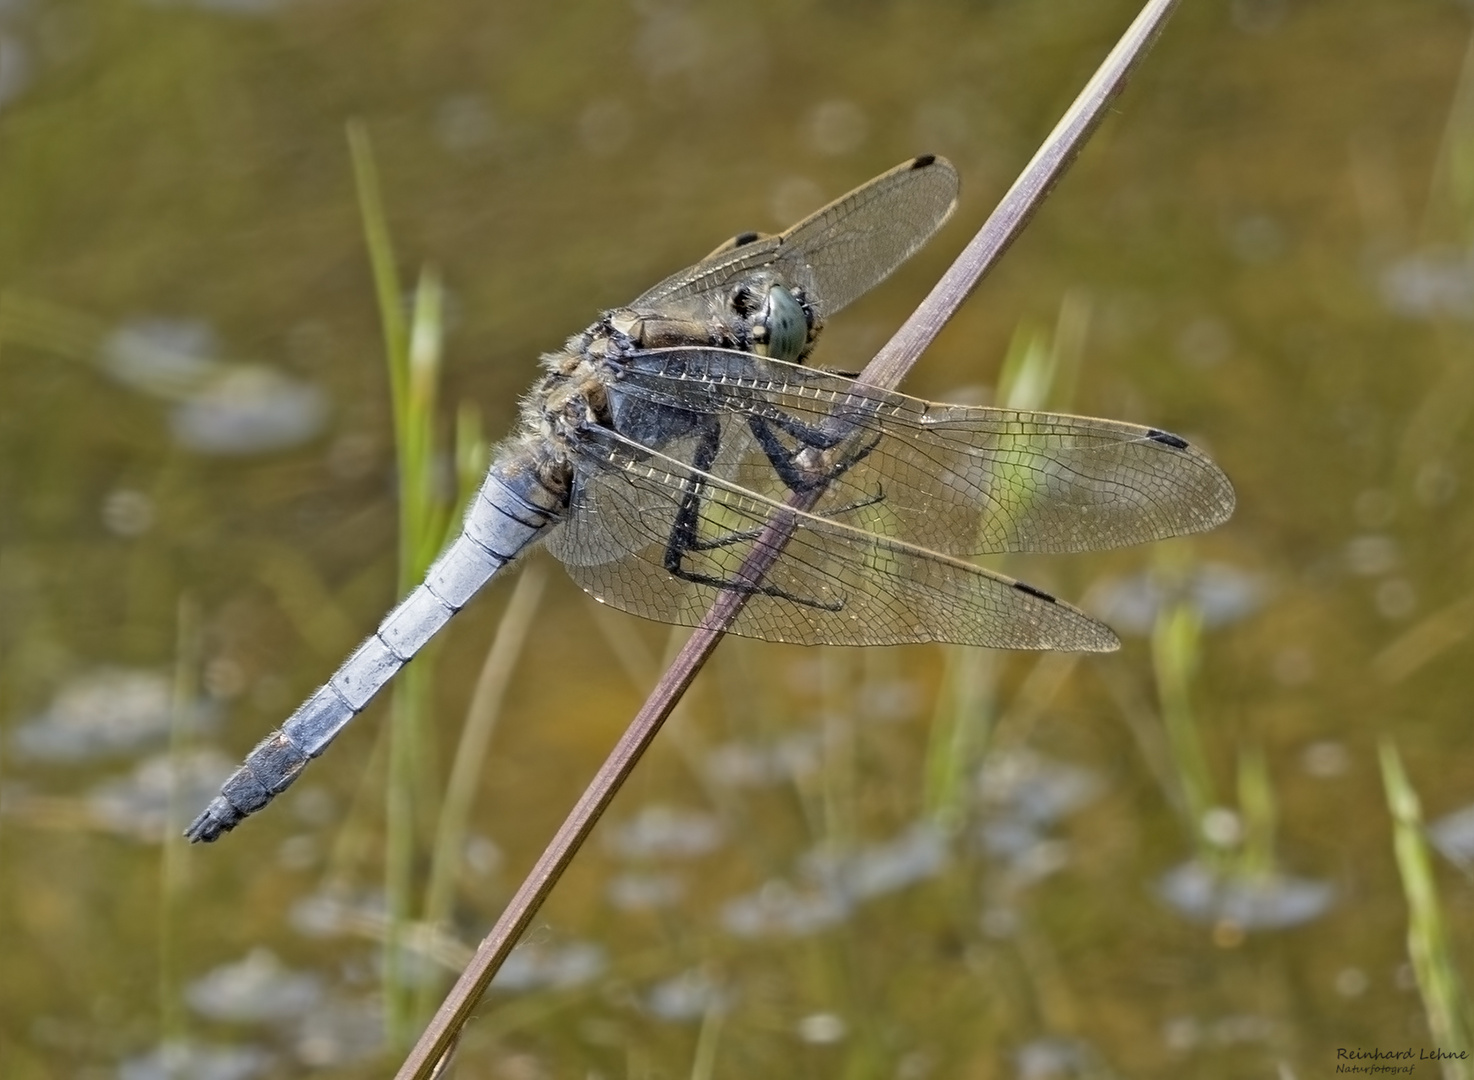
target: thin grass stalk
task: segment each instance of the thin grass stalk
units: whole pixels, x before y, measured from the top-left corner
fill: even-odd
[[[0,815],[0,883],[8,880],[8,866],[5,855],[9,850],[6,815]],[[0,739],[0,790],[9,788],[11,781],[9,775],[9,762],[6,756],[6,747],[11,744],[9,739]],[[0,716],[12,716],[9,683],[8,679],[0,678]],[[0,672],[8,671],[11,659],[5,647],[6,640],[14,640],[9,633],[0,633]],[[13,947],[5,932],[10,920],[0,920],[0,955],[13,955]],[[0,545],[0,580],[13,580],[10,576],[10,559],[5,548]],[[0,337],[0,359],[4,358],[4,339]],[[4,617],[5,611],[0,609],[0,618]]]
[[[366,127],[361,120],[354,119],[348,122],[347,133],[358,199],[385,345],[390,357],[391,396],[396,403],[405,397],[408,343],[401,303],[402,294],[382,200],[378,175]]]
[[[448,515],[442,545],[448,545],[460,530],[464,508],[477,493],[489,466],[490,451],[483,431],[480,412],[473,402],[462,402],[457,409],[455,429],[455,461],[458,497],[456,513]]]
[[[1166,606],[1158,615],[1151,638],[1152,661],[1163,725],[1167,738],[1174,779],[1195,845],[1205,857],[1216,860],[1222,853],[1208,846],[1203,831],[1206,813],[1218,803],[1191,698],[1191,690],[1200,657],[1201,617],[1195,607],[1185,601]]]
[[[522,653],[548,577],[546,562],[531,562],[519,576],[482,667],[466,714],[440,810],[423,914],[425,921],[435,926],[448,918],[471,811],[479,786],[490,741],[500,714],[505,694]]]
[[[1053,336],[1051,352],[1052,376],[1048,400],[1057,408],[1066,411],[1074,411],[1080,374],[1084,364],[1085,349],[1094,315],[1094,301],[1090,291],[1081,288],[1067,290],[1061,301]]]
[[[995,397],[999,407],[1022,410],[1043,409],[1050,398],[1056,372],[1055,353],[1048,334],[1031,322],[1023,322],[1015,328],[1000,368]]]
[[[169,797],[161,848],[159,920],[159,997],[161,1045],[184,1045],[189,1024],[182,1000],[177,931],[184,924],[179,906],[183,900],[186,870],[183,828],[186,821],[184,781],[188,770],[188,759],[194,743],[194,726],[198,700],[201,639],[198,605],[187,594],[178,600],[175,658],[170,710],[169,760],[171,764]]]
[[[719,998],[712,1001],[704,1012],[697,1039],[690,1076],[690,1080],[710,1080],[715,1074],[717,1059],[717,1050],[725,1016],[725,1005]]]
[[[430,717],[434,680],[433,651],[423,655],[396,680],[392,690],[385,878],[388,924],[385,952],[386,1037],[393,1046],[407,1046],[418,1021],[416,979],[408,967],[416,962],[409,938],[415,932],[419,822],[428,820],[433,800]],[[399,385],[402,395],[394,401],[401,526],[398,595],[405,595],[421,580],[440,547],[445,530],[445,511],[435,494],[434,425],[441,354],[442,293],[437,276],[427,271],[420,276]]]
[[[1416,486],[1418,475],[1429,463],[1447,459],[1458,452],[1474,408],[1474,370],[1466,361],[1468,350],[1466,333],[1453,318],[1439,319],[1441,368],[1404,426],[1397,453],[1394,478],[1399,486]],[[1467,247],[1474,238],[1474,33],[1470,33],[1459,78],[1447,111],[1439,152],[1417,235],[1411,241],[1421,245]]]
[[[1384,738],[1378,749],[1386,799],[1393,822],[1393,848],[1409,912],[1408,951],[1436,1049],[1457,1054],[1470,1050],[1474,1016],[1453,956],[1451,942],[1437,890],[1418,797],[1408,778],[1394,743]],[[1469,1060],[1456,1058],[1441,1060],[1443,1080],[1470,1080]]]
[[[406,361],[406,396],[402,406],[407,437],[399,449],[401,470],[401,508],[407,517],[406,534],[415,545],[401,544],[405,564],[399,584],[402,595],[417,586],[447,540],[447,529],[451,508],[440,491],[435,458],[435,428],[444,339],[444,291],[438,273],[427,267],[422,272],[416,288]]]
[[[369,851],[377,838],[367,818],[369,807],[383,800],[389,739],[389,729],[382,727],[376,731],[368,759],[363,768],[343,816],[343,823],[336,832],[324,864],[320,892],[331,897],[343,897],[351,892],[357,869],[367,861]]]
[[[98,320],[46,300],[40,300],[10,291],[0,292],[0,342],[10,342],[49,352],[66,359],[85,362],[97,359],[99,345],[106,333],[106,327]]]
[[[571,860],[747,600],[739,589],[724,592],[682,649],[548,845],[397,1073],[398,1080],[427,1080],[450,1049],[484,991]],[[1100,120],[1175,8],[1179,0],[1149,0],[978,233],[924,301],[861,374],[861,383],[889,388],[897,385],[926,347],[1023,228]],[[780,513],[755,541],[753,557],[738,572],[739,581],[759,578],[780,552],[793,525]]]
[[[1252,879],[1265,879],[1273,873],[1275,862],[1275,844],[1278,820],[1278,809],[1263,747],[1255,746],[1241,750],[1238,765],[1237,788],[1238,805],[1243,825],[1243,843],[1238,859],[1238,870],[1242,876]]]
[[[930,728],[926,754],[923,799],[925,817],[945,833],[955,833],[965,825],[971,793],[970,781],[976,766],[984,757],[996,724],[998,661],[997,654],[946,646],[942,688]]]
[[[846,850],[855,843],[857,836],[857,809],[858,770],[853,695],[850,691],[854,684],[853,655],[851,650],[823,649],[819,656],[821,697],[822,763],[820,774],[821,828],[819,839],[822,845],[837,850]]]
[[[422,273],[416,293],[412,323],[407,328],[401,304],[402,293],[371,145],[364,124],[355,120],[348,124],[350,151],[384,338],[390,386],[398,482],[399,543],[397,593],[403,596],[418,583],[433,558],[444,531],[442,512],[436,500],[433,453],[434,421],[440,360],[442,293],[436,276]],[[386,1036],[392,1046],[406,1046],[414,1023],[407,936],[412,927],[418,805],[429,795],[428,717],[433,678],[429,656],[423,656],[397,679],[392,690],[386,800],[385,893],[388,923],[383,956]]]
[[[407,1044],[413,1022],[413,998],[410,939],[414,931],[414,911],[416,847],[416,801],[414,797],[416,766],[412,743],[425,715],[422,705],[430,684],[424,666],[412,665],[395,681],[391,701],[388,783],[386,792],[385,889],[387,925],[383,956],[383,971],[386,1037],[391,1046],[399,1047]]]
[[[452,506],[442,487],[435,447],[435,424],[443,349],[443,291],[438,275],[428,267],[422,271],[415,292],[406,359],[406,396],[402,405],[408,445],[400,448],[400,500],[404,523],[400,546],[401,566],[398,594],[404,596],[421,582],[437,554],[444,548]],[[415,676],[400,699],[407,714],[396,717],[396,739],[391,748],[391,770],[396,746],[403,753],[403,779],[413,799],[409,848],[413,853],[416,837],[429,841],[429,822],[437,799],[434,760],[435,744],[431,721],[436,649],[432,647],[414,666]]]
[[[1474,226],[1474,33],[1465,46],[1465,54],[1443,129],[1437,160],[1433,170],[1422,222],[1423,239],[1428,242],[1440,231],[1438,218],[1452,216],[1453,222],[1464,234],[1462,240],[1466,244],[1471,240],[1470,231]]]
[[[997,720],[997,692],[998,662],[996,655],[961,646],[944,646],[945,666],[941,691],[928,742],[922,800],[929,819],[949,833],[963,827],[970,793],[968,782],[984,754]],[[1015,329],[999,372],[996,398],[999,404],[1011,408],[1037,408],[1047,394],[1053,374],[1048,343],[1040,333],[1022,323]]]
[[[458,856],[464,841],[466,822],[491,734],[510,675],[527,634],[527,627],[545,581],[546,569],[535,563],[519,578],[481,672],[463,726],[460,744],[453,758],[452,772],[438,814],[422,920],[427,926],[437,927],[448,917]],[[474,497],[489,465],[489,449],[483,434],[479,411],[473,403],[465,402],[458,408],[455,432],[455,457],[459,511]],[[447,514],[440,548],[449,544],[460,530],[461,514]],[[424,996],[433,991],[433,984],[427,980],[422,982],[417,1016],[429,1011],[430,1003]]]
[[[999,654],[954,645],[943,647],[946,660],[943,687],[928,743],[923,801],[927,817],[945,831],[955,831],[964,825],[970,792],[968,781],[981,763],[999,719],[997,693]],[[1061,384],[1072,390],[1082,348],[1089,306],[1076,293],[1065,296],[1053,338],[1022,323],[1015,330],[998,376],[996,400],[1002,407],[1025,410],[1060,404]]]

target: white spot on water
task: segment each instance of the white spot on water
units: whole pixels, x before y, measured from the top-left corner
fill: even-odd
[[[185,1000],[196,1013],[212,1019],[236,1022],[259,1022],[291,1018],[313,1007],[321,997],[323,990],[320,978],[312,974],[295,972],[288,968],[271,952],[264,948],[256,948],[241,960],[219,966],[185,987]]]

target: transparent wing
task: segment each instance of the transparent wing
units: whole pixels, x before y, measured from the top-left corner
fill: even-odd
[[[722,592],[743,588],[736,575],[773,515],[790,515],[795,523],[792,537],[730,630],[736,634],[781,642],[861,645],[940,641],[999,648],[1107,651],[1119,645],[1111,630],[1076,609],[1013,580],[924,549],[788,508],[609,432],[582,442],[569,517],[548,545],[578,584],[598,600],[642,617],[689,626],[697,625]],[[687,529],[677,530],[679,508],[685,499],[694,499],[695,511]],[[627,545],[609,543],[609,536],[618,535]]]
[[[1069,415],[930,403],[896,392],[861,386],[844,376],[735,351],[676,347],[631,356],[616,385],[619,392],[723,418],[722,450],[710,471],[738,486],[781,502],[790,488],[753,432],[764,425],[799,462],[811,461],[813,476],[832,480],[813,513],[897,540],[950,554],[1104,550],[1210,529],[1230,517],[1236,496],[1227,477],[1205,454],[1170,433],[1127,423]],[[845,440],[826,452],[800,453],[812,435],[849,431]]]
[[[908,161],[847,194],[777,236],[736,238],[693,266],[662,281],[628,306],[641,308],[723,288],[739,276],[769,265],[778,269],[790,285],[802,288],[819,318],[827,318],[878,284],[931,237],[954,208],[958,189],[957,172],[946,159],[928,155]]]

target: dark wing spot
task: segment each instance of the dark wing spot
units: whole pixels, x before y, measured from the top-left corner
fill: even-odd
[[[1187,449],[1189,445],[1187,441],[1171,433],[1156,429],[1150,429],[1146,435],[1149,439],[1179,450]]]
[[[936,155],[932,154],[925,154],[917,157],[913,160],[912,169],[919,169],[928,167],[934,163],[936,159]]]
[[[1022,592],[1050,603],[1056,603],[1057,601],[1055,597],[1043,591],[1024,582],[1019,581],[1013,583],[1013,587]]]
[[[756,231],[747,231],[738,234],[731,239],[730,243],[733,248],[737,248],[743,246],[753,243],[761,237],[760,233]]]

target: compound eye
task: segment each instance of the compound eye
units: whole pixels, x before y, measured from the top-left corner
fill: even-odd
[[[789,290],[779,285],[773,285],[768,290],[760,322],[766,329],[766,348],[762,350],[766,356],[789,362],[798,362],[808,344],[809,324],[804,308]]]

